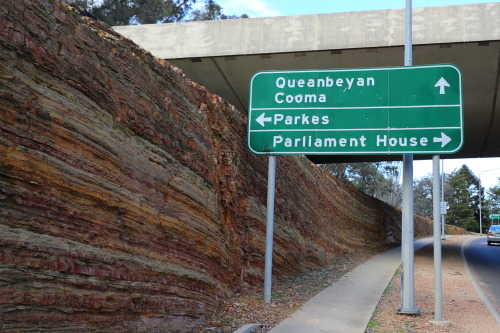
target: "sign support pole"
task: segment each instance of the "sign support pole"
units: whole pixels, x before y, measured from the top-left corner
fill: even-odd
[[[274,226],[274,213],[275,185],[276,163],[276,155],[269,155],[268,178],[267,206],[266,225],[266,242],[265,261],[264,284],[264,300],[267,304],[271,302],[272,269],[273,242]]]
[[[420,309],[414,306],[414,231],[413,208],[413,202],[414,198],[413,193],[413,155],[403,155],[403,193],[402,216],[402,251],[401,300],[401,307],[397,312],[401,314],[420,314]]]
[[[441,202],[444,202],[444,184],[445,180],[444,167],[444,160],[445,159],[441,160],[441,171],[440,169],[441,175]],[[441,212],[441,239],[444,240],[446,239],[445,232],[445,215],[446,213]]]
[[[481,180],[480,175],[481,177],[481,173],[480,171],[479,178],[479,213],[480,231],[480,236],[482,236],[482,210],[481,189]]]
[[[397,312],[401,314],[420,314],[420,309],[414,306],[414,226],[413,213],[414,209],[413,182],[413,155],[403,155],[403,191],[402,214],[402,256],[401,295],[401,306]],[[412,0],[406,0],[405,31],[405,51],[404,58],[405,66],[412,66]]]
[[[437,323],[444,323],[442,317],[442,258],[441,239],[440,235],[441,231],[440,196],[440,155],[434,155],[433,158],[433,233],[434,255],[434,321]]]

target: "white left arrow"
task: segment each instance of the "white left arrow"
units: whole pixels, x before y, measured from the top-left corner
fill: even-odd
[[[439,87],[440,89],[440,94],[445,94],[445,87],[450,87],[450,85],[442,76],[434,86],[435,87]]]
[[[433,138],[433,142],[441,142],[441,147],[443,147],[447,145],[451,140],[451,138],[442,132],[441,133],[441,137],[435,137]]]
[[[265,126],[265,122],[270,122],[272,121],[272,117],[265,117],[265,113],[262,113],[256,120],[260,125],[264,127]]]

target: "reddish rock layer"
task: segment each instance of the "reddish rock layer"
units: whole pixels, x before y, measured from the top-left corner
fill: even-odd
[[[186,79],[166,62],[155,58],[101,23],[82,17],[69,7],[54,0],[3,0],[0,10],[0,329],[4,332],[32,331],[97,332],[120,332],[187,331],[214,311],[222,299],[239,290],[262,283],[264,254],[267,157],[250,155],[245,144],[246,119],[225,101]],[[340,256],[397,242],[400,237],[400,212],[357,191],[324,172],[303,157],[279,156],[277,176],[274,276],[279,277],[330,263]],[[416,235],[431,232],[429,223],[416,223]]]

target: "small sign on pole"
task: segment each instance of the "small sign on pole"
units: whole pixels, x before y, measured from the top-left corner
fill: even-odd
[[[445,215],[447,214],[447,210],[448,204],[446,201],[441,201],[440,204],[440,213],[441,215]]]

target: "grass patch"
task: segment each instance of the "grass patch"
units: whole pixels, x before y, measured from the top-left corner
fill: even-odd
[[[380,327],[382,323],[380,321],[377,317],[380,312],[380,300],[379,303],[375,309],[370,320],[367,325],[366,330],[365,328],[365,333],[386,333],[379,330],[379,325]],[[382,294],[382,298],[388,294],[392,291],[394,290],[394,285],[393,287],[392,282],[396,279],[401,276],[401,269],[397,269],[390,282],[387,286]]]
[[[368,323],[366,332],[376,332],[374,331],[379,325],[380,327],[380,322],[376,321],[378,320],[371,319]]]

